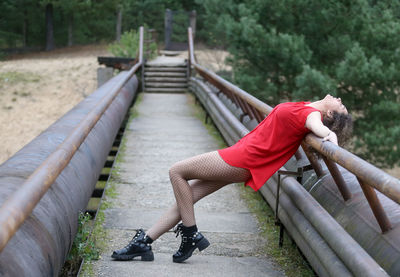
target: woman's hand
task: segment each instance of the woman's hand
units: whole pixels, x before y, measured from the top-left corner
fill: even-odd
[[[330,141],[336,145],[338,145],[337,135],[334,132],[330,131],[328,135],[323,138],[323,141]]]
[[[324,139],[322,140],[325,141],[330,141],[336,145],[338,145],[337,137],[335,133],[330,130],[329,128],[324,125],[323,124],[321,120],[321,116],[320,112],[311,112],[308,116],[306,121],[305,126],[306,127],[316,135]]]

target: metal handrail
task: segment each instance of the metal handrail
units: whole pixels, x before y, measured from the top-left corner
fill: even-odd
[[[69,162],[103,114],[118,95],[121,89],[137,71],[141,66],[143,62],[143,27],[140,27],[139,56],[138,62],[131,68],[123,79],[110,89],[110,93],[105,96],[94,108],[76,127],[62,143],[57,148],[53,153],[49,155],[46,159],[28,178],[0,207],[0,253],[8,242],[17,231],[24,221],[32,212],[35,207]]]
[[[309,145],[322,154],[328,159],[337,163],[351,172],[356,175],[358,179],[362,182],[361,186],[368,185],[369,191],[366,195],[371,208],[383,232],[387,231],[391,228],[390,223],[381,205],[372,188],[376,189],[400,205],[400,180],[386,173],[385,172],[346,150],[329,142],[325,142],[320,138],[312,134],[308,134],[305,138],[303,142]],[[213,85],[227,94],[232,94],[244,101],[250,106],[254,108],[260,115],[267,115],[273,109],[271,107],[248,93],[222,78],[213,72],[196,63],[194,56],[194,52],[192,32],[190,26],[188,29],[189,55],[189,64],[205,79]],[[310,161],[314,168],[318,167],[310,157]],[[243,111],[250,116],[250,111]],[[243,106],[242,104],[238,103],[238,106]],[[254,118],[259,122],[261,120]],[[319,173],[321,170],[317,168]]]

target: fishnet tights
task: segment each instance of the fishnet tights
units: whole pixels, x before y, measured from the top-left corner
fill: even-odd
[[[193,205],[202,198],[216,191],[226,185],[231,183],[242,182],[246,181],[250,176],[249,170],[231,166],[224,161],[216,151],[196,156],[179,162],[173,165],[170,170],[170,178],[176,200],[176,203],[147,231],[147,235],[154,240],[175,226],[181,219],[185,226],[191,226],[196,225]],[[194,180],[190,185],[188,182],[189,180]]]

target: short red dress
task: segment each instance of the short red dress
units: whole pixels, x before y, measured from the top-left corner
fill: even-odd
[[[277,105],[261,123],[249,133],[232,146],[218,151],[223,160],[230,165],[237,167],[249,169],[252,177],[245,183],[256,191],[280,168],[294,155],[306,134],[311,131],[304,126],[308,115],[312,112],[319,111],[319,110],[305,105],[311,102],[288,102]]]

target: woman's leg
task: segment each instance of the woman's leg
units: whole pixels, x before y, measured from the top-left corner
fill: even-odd
[[[250,176],[249,170],[242,168],[234,167],[228,164],[222,159],[217,151],[215,151],[193,157],[179,162],[173,165],[170,170],[170,179],[173,187],[178,209],[183,225],[188,227],[196,224],[195,219],[193,205],[194,204],[193,189],[188,183],[189,180],[198,179],[205,181],[212,181],[215,183],[224,183],[245,182]]]
[[[189,258],[195,248],[201,250],[207,247],[209,243],[197,230],[194,219],[193,204],[205,196],[213,192],[230,183],[246,181],[251,175],[247,169],[232,167],[224,162],[217,152],[212,152],[201,155],[177,163],[170,169],[170,177],[177,203],[169,209],[159,221],[149,229],[147,235],[141,228],[137,233],[130,243],[122,249],[113,252],[112,257],[118,260],[125,260],[132,259],[137,256],[141,256],[142,260],[150,261],[154,259],[152,250],[150,244],[161,235],[169,230],[181,220],[195,223],[192,225],[184,225],[182,231],[182,235],[189,239],[191,243],[182,241],[181,247],[173,257],[173,262],[181,262]],[[199,179],[189,185],[187,180]],[[183,220],[183,213],[186,217],[186,221]],[[187,237],[188,233],[192,236]]]
[[[154,240],[158,239],[161,235],[173,228],[181,219],[177,204],[175,203],[168,211],[164,213],[154,225],[147,231],[147,235]],[[190,184],[193,195],[193,202],[195,203],[204,197],[218,190],[229,183],[220,182],[196,180]]]

